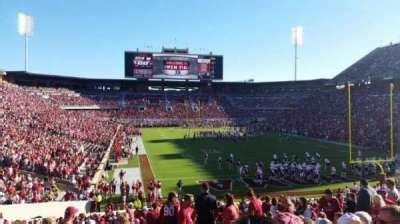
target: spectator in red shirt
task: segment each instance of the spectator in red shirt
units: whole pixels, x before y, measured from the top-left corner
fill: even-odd
[[[235,206],[234,201],[233,195],[229,193],[228,192],[225,196],[225,206],[222,213],[222,224],[230,224],[235,221],[239,219],[239,211],[237,207]]]
[[[261,224],[263,221],[263,215],[264,215],[262,206],[262,202],[255,194],[253,189],[249,189],[249,190],[246,195],[250,202],[249,203],[248,213],[249,213],[250,224]]]
[[[77,208],[70,206],[68,207],[67,207],[64,214],[64,218],[63,223],[66,224],[72,224],[74,220],[77,216],[77,214],[79,211]]]
[[[271,197],[267,196],[265,196],[263,200],[263,204],[262,205],[264,213],[266,214],[270,212],[272,204],[271,199]]]
[[[156,202],[152,204],[152,209],[149,213],[148,211],[146,218],[147,224],[159,224],[160,212],[160,207],[158,203]]]
[[[181,209],[179,211],[179,224],[191,224],[195,223],[195,211],[193,207],[193,195],[189,194],[185,194],[184,197],[184,201],[183,201]]]
[[[127,198],[128,194],[127,196],[127,190],[128,186],[127,186],[126,182],[121,182],[120,188],[121,200],[121,207],[124,207],[126,203]]]
[[[167,201],[162,207],[160,211],[160,224],[178,224],[178,217],[180,206],[179,207],[179,202],[177,196],[178,195],[174,192],[170,192],[168,195],[168,197]]]
[[[344,195],[342,191],[340,190],[342,189],[338,189],[337,191],[336,198],[338,199],[340,208],[341,209],[343,210],[345,201],[344,200]]]
[[[278,207],[278,211],[276,213],[273,217],[273,223],[280,224],[303,224],[303,223],[302,219],[294,214],[295,207],[293,203],[289,198],[285,197],[281,197],[277,206]]]
[[[338,199],[334,198],[333,196],[333,192],[329,189],[328,189],[324,191],[325,195],[325,196],[319,200],[318,205],[318,210],[324,212],[329,220],[333,221],[335,216],[335,213],[340,212],[341,212],[340,205]]]
[[[145,223],[147,215],[147,208],[143,208],[141,209],[136,209],[134,213],[136,223],[137,222],[143,224]]]

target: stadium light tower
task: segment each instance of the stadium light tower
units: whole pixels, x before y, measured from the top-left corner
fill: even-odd
[[[303,27],[301,26],[297,26],[292,28],[292,43],[294,46],[294,80],[297,81],[297,62],[298,58],[297,53],[297,48],[303,44]]]
[[[28,68],[28,38],[32,36],[33,30],[33,17],[29,15],[22,13],[18,13],[18,31],[20,35],[24,37],[24,71],[26,72]]]

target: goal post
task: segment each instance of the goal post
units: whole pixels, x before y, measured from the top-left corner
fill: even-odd
[[[349,81],[347,84],[347,100],[348,118],[348,138],[349,156],[349,163],[352,163],[352,126],[352,112],[351,95],[351,84]]]
[[[352,88],[353,84],[349,82],[347,84],[347,112],[348,134],[348,150],[349,162],[350,164],[373,163],[377,164],[379,168],[383,171],[383,169],[380,164],[380,162],[391,162],[395,160],[394,149],[394,127],[393,102],[393,98],[394,84],[390,82],[389,89],[389,109],[388,107],[390,117],[389,122],[389,130],[390,140],[389,149],[387,155],[385,159],[365,159],[367,160],[354,159],[353,154],[352,131]]]

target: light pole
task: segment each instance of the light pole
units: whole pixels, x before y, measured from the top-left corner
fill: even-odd
[[[24,37],[24,71],[26,72],[28,69],[28,38],[32,36],[33,30],[33,17],[29,15],[22,13],[18,13],[18,31],[20,35]]]
[[[298,67],[297,68],[298,55],[297,57],[298,51],[298,46],[301,46],[303,43],[303,27],[301,26],[297,26],[292,28],[292,43],[294,46],[294,81],[297,81],[297,73]]]

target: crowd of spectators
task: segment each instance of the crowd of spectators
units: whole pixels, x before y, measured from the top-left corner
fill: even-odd
[[[151,93],[109,92],[94,91],[86,93],[63,89],[35,88],[27,88],[34,93],[40,93],[43,98],[48,98],[52,106],[117,106],[113,109],[82,112],[60,112],[61,116],[80,117],[86,113],[88,118],[97,118],[128,121],[137,126],[217,126],[234,124],[241,125],[257,119],[262,121],[261,128],[270,131],[304,136],[335,141],[346,142],[348,138],[347,88],[340,89],[330,86],[317,89],[300,88],[296,89],[279,89],[275,91],[268,91],[263,95],[258,94],[254,95],[227,93],[220,95],[204,95],[200,93]],[[390,142],[389,131],[389,104],[388,87],[381,85],[354,85],[352,89],[352,142],[356,145],[387,150]],[[81,136],[82,132],[70,133],[79,139],[104,139],[103,136]],[[70,126],[80,127],[86,130],[88,122],[70,121]],[[56,124],[66,119],[55,120],[51,128],[61,132],[64,124]],[[398,101],[397,92],[394,94],[394,106]],[[103,134],[95,132],[84,132],[85,135],[96,134]],[[395,115],[397,108],[395,105],[394,111]]]
[[[52,191],[46,182],[52,182],[54,178],[69,182],[77,188],[87,185],[94,173],[116,129],[117,125],[109,120],[99,119],[95,117],[86,116],[85,112],[65,111],[56,106],[45,97],[30,89],[10,84],[0,85],[0,162],[2,169],[2,174],[0,184],[1,192],[5,198],[3,203],[33,202],[53,200],[54,196],[49,195]],[[32,175],[25,174],[27,172],[32,173]]]
[[[367,180],[361,180],[359,185],[355,184],[351,187],[333,192],[329,189],[325,190],[323,196],[319,198],[311,198],[299,197],[258,195],[251,189],[239,200],[235,200],[234,195],[228,192],[224,194],[223,200],[218,200],[210,191],[210,186],[206,183],[201,184],[201,192],[195,196],[191,194],[184,194],[181,198],[176,192],[170,192],[165,200],[155,201],[148,205],[129,202],[122,208],[110,203],[105,207],[104,212],[84,213],[79,214],[79,210],[73,207],[67,207],[64,217],[51,217],[38,220],[47,223],[109,223],[144,224],[230,224],[234,223],[267,224],[271,223],[282,224],[331,224],[395,224],[400,223],[399,193],[391,180],[383,180],[376,189],[369,186]],[[10,223],[3,218],[3,223]],[[19,221],[23,223],[27,221]]]
[[[203,126],[217,126],[229,124],[242,124],[257,118],[262,121],[261,129],[277,132],[299,135],[328,140],[346,142],[348,137],[347,108],[347,89],[338,89],[330,87],[319,91],[305,89],[269,92],[262,96],[236,95],[206,96],[191,94],[155,94],[145,95],[103,94],[82,96],[71,91],[63,94],[58,93],[54,96],[46,92],[52,99],[60,105],[100,105],[104,106],[111,105],[119,105],[119,110],[98,111],[90,113],[101,117],[128,120],[139,126],[182,126],[186,125]],[[387,150],[389,145],[389,101],[387,88],[361,87],[354,85],[352,99],[352,142],[357,145]],[[394,96],[395,104],[398,99]]]
[[[89,116],[98,117],[115,120],[115,119],[128,121],[137,126],[181,126],[190,124],[193,125],[209,125],[213,122],[219,125],[227,123],[229,117],[217,100],[209,96],[189,96],[182,94],[173,95],[158,94],[128,93],[130,92],[120,93],[104,93],[100,91],[84,93],[64,89],[51,91],[49,88],[30,88],[35,92],[39,93],[47,98],[56,106],[63,107],[67,106],[82,107],[98,106],[104,110],[93,110],[87,113]]]
[[[334,89],[327,91],[322,91],[318,94],[312,96],[303,101],[302,105],[292,110],[287,110],[276,112],[270,110],[267,114],[269,119],[266,119],[258,126],[262,129],[277,132],[303,136],[334,141],[347,142],[348,138],[348,110],[347,89]],[[356,145],[381,150],[388,150],[390,141],[390,120],[389,97],[387,89],[378,91],[364,87],[354,88],[351,98],[352,113],[352,143]],[[395,94],[393,103],[395,106],[398,101]],[[396,114],[396,108],[394,107],[394,114]],[[395,120],[393,126],[397,125]]]
[[[256,96],[228,94],[221,96],[194,94],[174,94],[130,95],[95,92],[85,95],[66,89],[26,87],[3,83],[0,87],[0,163],[2,167],[0,182],[1,203],[32,202],[54,200],[57,196],[53,187],[56,178],[66,180],[82,191],[87,187],[106,149],[117,129],[117,120],[139,121],[139,125],[153,125],[172,126],[176,125],[213,126],[231,125],[240,120],[261,118],[259,123],[249,123],[253,126],[260,128],[256,131],[268,131],[299,135],[322,139],[346,142],[348,137],[347,122],[347,89],[328,88],[317,93],[309,90],[269,92],[264,96]],[[389,147],[389,98],[387,88],[360,86],[354,86],[352,97],[352,129],[353,143],[360,146],[370,147],[386,151]],[[131,135],[139,134],[137,129],[126,126],[117,136],[113,149],[114,154],[119,157]],[[118,106],[118,109],[106,110],[64,110],[59,107],[68,106],[89,106],[93,105]],[[395,91],[394,104],[398,104],[397,93]]]
[[[231,125],[243,118],[262,118],[258,124],[249,123],[253,126],[259,127],[259,131],[268,131],[299,135],[322,139],[346,142],[348,137],[347,122],[347,96],[346,89],[336,89],[332,88],[313,94],[306,90],[269,93],[265,96],[209,96],[176,94],[168,96],[155,94],[144,96],[91,93],[90,97],[65,89],[26,87],[7,84],[1,86],[0,118],[2,130],[1,139],[0,164],[5,168],[13,167],[14,176],[23,175],[19,170],[32,172],[49,177],[57,177],[75,184],[88,182],[117,128],[116,120],[138,120],[140,125],[157,125],[170,126],[179,125],[208,126]],[[353,87],[352,102],[352,135],[354,144],[384,150],[389,148],[389,98],[386,89],[370,87]],[[89,106],[94,104],[120,106],[119,110],[64,110],[59,107],[67,105]],[[137,129],[128,129],[118,136],[113,149],[115,154],[120,153],[122,144],[131,133],[136,133]],[[395,106],[398,100],[395,96]]]
[[[114,143],[112,147],[112,155],[114,159],[114,160],[117,164],[122,158],[128,158],[137,153],[138,147],[136,144],[135,139],[136,141],[136,136],[140,136],[141,134],[140,130],[136,128],[129,126],[121,126],[121,127],[118,131],[114,140]]]

